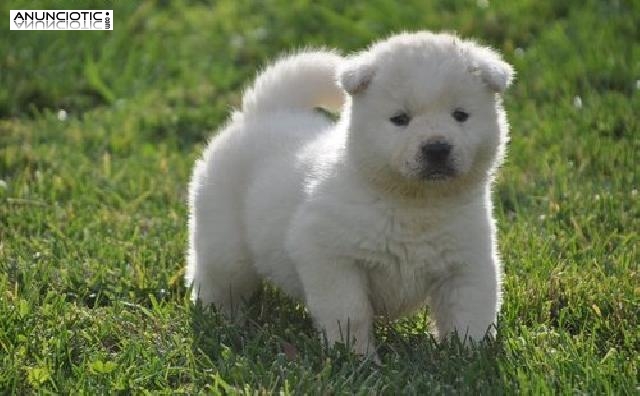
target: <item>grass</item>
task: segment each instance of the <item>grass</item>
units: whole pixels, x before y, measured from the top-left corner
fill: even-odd
[[[298,393],[331,394],[572,393],[631,394],[640,392],[640,176],[639,167],[640,139],[640,8],[636,1],[490,1],[447,1],[441,2],[377,0],[362,2],[292,0],[156,2],[81,1],[67,8],[114,8],[113,32],[3,32],[0,45],[0,393]],[[339,349],[327,351],[316,337],[306,311],[267,286],[251,305],[251,322],[243,327],[232,326],[210,310],[190,304],[182,281],[186,233],[185,192],[190,168],[212,133],[238,101],[241,90],[267,60],[297,47],[326,45],[349,52],[393,31],[422,28],[455,30],[499,48],[518,71],[518,81],[504,99],[513,129],[509,160],[502,171],[495,193],[501,249],[505,265],[505,301],[496,341],[467,353],[456,343],[436,345],[427,333],[428,314],[377,326],[382,366],[375,367]],[[61,7],[59,1],[11,1],[0,7],[0,20],[8,20],[9,9],[43,9]]]

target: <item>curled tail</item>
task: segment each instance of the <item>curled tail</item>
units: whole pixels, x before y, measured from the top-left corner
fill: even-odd
[[[337,54],[329,51],[310,51],[299,53],[282,58],[265,69],[257,78],[252,86],[244,92],[242,103],[243,113],[252,114],[266,113],[281,110],[309,110],[320,107],[332,111],[340,111],[346,96],[336,81],[336,70],[343,58]]]

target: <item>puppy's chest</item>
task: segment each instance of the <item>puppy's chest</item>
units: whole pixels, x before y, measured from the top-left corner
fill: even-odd
[[[363,231],[358,250],[357,260],[368,275],[370,298],[376,313],[395,317],[406,314],[423,306],[432,287],[449,274],[456,262],[455,252],[458,242],[448,228],[439,221],[423,216],[383,216],[383,221],[370,225],[367,231]]]

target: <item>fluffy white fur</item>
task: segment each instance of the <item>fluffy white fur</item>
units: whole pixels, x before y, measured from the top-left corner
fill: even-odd
[[[455,332],[476,341],[492,334],[501,299],[501,267],[497,252],[490,186],[504,154],[508,128],[500,97],[512,80],[513,70],[496,52],[450,35],[420,32],[396,35],[346,59],[330,51],[303,52],[281,59],[266,69],[244,95],[242,107],[210,143],[195,167],[189,190],[189,242],[187,283],[193,287],[193,298],[212,303],[228,315],[234,315],[238,306],[256,290],[261,279],[267,279],[290,295],[304,301],[316,323],[332,344],[349,334],[355,352],[373,355],[372,322],[377,314],[396,319],[429,304],[440,338]],[[447,163],[451,174],[434,173],[421,148],[433,141],[446,142],[452,148]],[[392,124],[390,118],[404,111],[412,118],[406,127]],[[334,123],[314,107],[341,112],[339,121]],[[465,122],[456,121],[451,114],[458,109],[470,114]]]

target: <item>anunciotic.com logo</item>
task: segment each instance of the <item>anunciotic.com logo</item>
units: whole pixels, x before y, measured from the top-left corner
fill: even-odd
[[[10,30],[113,30],[113,10],[10,10]]]

